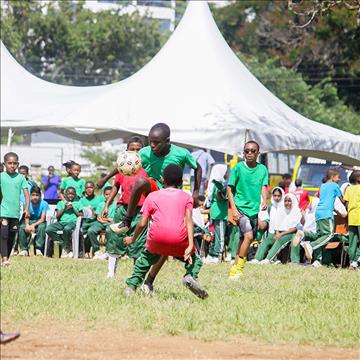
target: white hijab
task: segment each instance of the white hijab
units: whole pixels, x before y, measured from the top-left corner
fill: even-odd
[[[285,208],[285,205],[281,207],[279,211],[276,216],[277,220],[275,224],[275,230],[280,231],[286,231],[292,228],[296,228],[299,223],[300,223],[301,219],[301,214],[296,196],[292,193],[289,193],[284,196],[284,202],[287,197],[291,199],[292,203],[291,209]]]
[[[270,210],[270,214],[269,219],[270,217],[269,226],[269,233],[274,233],[275,231],[275,225],[277,222],[277,215],[280,211],[280,210],[284,205],[284,198],[285,194],[284,190],[280,187],[275,187],[272,191],[272,196],[271,201],[272,205]],[[276,190],[279,190],[281,193],[281,198],[279,202],[276,202],[273,197],[273,195]]]
[[[216,166],[215,164],[211,170],[210,176],[208,184],[208,187],[206,191],[206,198],[205,205],[211,204],[209,205],[211,205],[214,188],[215,184],[214,186],[213,180],[219,181],[224,183],[225,181],[225,177],[227,170],[227,166],[224,164],[217,164]]]

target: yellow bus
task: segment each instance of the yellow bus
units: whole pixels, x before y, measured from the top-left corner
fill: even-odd
[[[341,186],[343,183],[348,181],[349,171],[341,167],[341,163],[310,157],[306,157],[298,156],[295,165],[292,178],[293,182],[297,179],[301,179],[303,184],[304,189],[308,191],[310,196],[312,197],[316,194],[320,187],[322,180],[325,176],[328,169],[332,168],[336,168],[340,173],[341,179],[339,185]]]

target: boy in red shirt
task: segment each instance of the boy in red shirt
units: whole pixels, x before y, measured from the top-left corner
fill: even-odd
[[[145,200],[141,210],[142,216],[136,227],[133,237],[127,237],[123,240],[127,245],[131,244],[135,241],[148,225],[149,220],[151,220],[146,240],[146,246],[135,263],[132,275],[126,281],[127,287],[124,292],[125,297],[133,294],[137,288],[141,286],[151,266],[157,262],[161,256],[173,256],[180,259],[185,262],[186,273],[183,279],[183,284],[191,291],[201,299],[205,299],[208,295],[196,280],[203,263],[198,255],[194,254],[193,223],[192,218],[193,200],[191,196],[178,188],[182,186],[182,179],[183,173],[181,167],[174,164],[170,164],[164,169],[163,176],[163,181],[164,189],[150,193]]]
[[[308,208],[310,201],[310,199],[308,191],[303,189],[302,186],[302,180],[297,178],[295,182],[296,190],[293,192],[296,197],[297,198],[300,210],[304,211]]]

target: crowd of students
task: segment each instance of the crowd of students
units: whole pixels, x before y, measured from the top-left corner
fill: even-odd
[[[44,197],[39,186],[29,179],[29,169],[25,166],[20,166],[17,154],[8,152],[4,157],[4,170],[1,174],[1,246],[2,266],[7,266],[17,232],[18,236],[19,255],[29,255],[29,242],[33,235],[36,255],[42,255],[46,236],[62,245],[62,258],[72,257],[72,235],[79,217],[82,217],[81,231],[84,241],[84,254],[89,254],[91,249],[94,259],[108,259],[108,277],[114,277],[119,258],[126,256],[135,260],[132,274],[127,280],[124,295],[131,296],[138,288],[147,293],[153,291],[153,283],[168,255],[185,263],[183,284],[203,300],[208,295],[197,280],[202,264],[217,264],[224,260],[232,263],[229,273],[229,279],[237,279],[242,276],[247,259],[254,264],[267,264],[278,263],[278,255],[288,248],[292,265],[304,263],[302,253],[315,268],[328,262],[329,255],[326,246],[332,240],[343,242],[350,259],[350,268],[357,269],[360,256],[360,171],[354,170],[347,184],[339,189],[339,174],[334,168],[328,171],[320,188],[319,196],[310,200],[309,195],[302,187],[301,180],[296,180],[291,189],[289,180],[284,178],[280,185],[269,192],[268,173],[265,166],[257,162],[260,149],[256,141],[248,141],[244,147],[244,161],[237,163],[230,173],[226,165],[217,164],[212,167],[205,198],[199,196],[199,190],[203,179],[201,166],[188,150],[170,143],[170,129],[166,124],[160,123],[152,127],[148,135],[149,146],[144,147],[141,137],[134,136],[128,140],[127,151],[139,151],[143,168],[134,176],[124,176],[115,169],[95,183],[80,178],[81,166],[71,160],[65,164],[68,176],[62,179],[54,174],[54,167],[48,167],[49,175],[43,178]],[[194,182],[191,195],[181,190],[184,166],[192,168],[194,172]],[[46,216],[50,203],[56,201],[56,222],[46,224]],[[334,222],[334,214],[342,219],[345,230],[337,234]],[[100,251],[99,234],[105,235],[106,253]],[[101,188],[103,193],[96,195],[96,187]],[[200,206],[201,212],[197,211],[197,220],[194,209]],[[108,182],[114,176],[113,186]]]

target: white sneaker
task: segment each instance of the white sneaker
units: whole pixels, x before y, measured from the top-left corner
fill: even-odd
[[[309,241],[302,241],[301,240],[300,245],[303,247],[305,251],[305,255],[308,260],[312,260],[312,258],[313,250],[311,245]]]
[[[219,263],[219,259],[218,257],[214,257],[209,255],[205,258],[205,260],[204,264],[217,264]]]
[[[270,260],[269,259],[265,259],[261,261],[258,263],[261,265],[267,265],[271,264]]]
[[[21,256],[29,256],[28,251],[27,250],[23,250],[21,251],[20,251],[18,255]]]
[[[260,261],[254,258],[255,259],[253,259],[247,263],[251,264],[259,264],[260,262]]]
[[[323,267],[322,266],[322,265],[317,259],[316,262],[315,260],[311,266],[315,268]]]
[[[99,250],[100,251],[95,252],[93,259],[94,260],[106,260],[108,259],[108,255],[107,253],[103,253]]]
[[[40,251],[42,250],[36,249],[36,256],[43,256],[42,252]]]
[[[230,263],[232,258],[231,259],[231,254],[229,253],[228,252],[227,256],[226,256],[224,261],[228,263]]]
[[[282,261],[278,260],[274,262],[273,265],[279,265],[282,263],[280,262]]]
[[[69,253],[63,249],[61,254],[61,258],[68,258],[68,255]]]
[[[73,253],[71,250],[68,254],[68,258],[73,258]]]
[[[115,277],[115,274],[111,273],[107,273],[107,279],[111,279]]]
[[[298,246],[299,244],[303,239],[305,235],[303,231],[302,230],[298,230],[296,233],[295,237],[293,238],[292,243],[294,246]]]
[[[355,270],[358,268],[358,262],[356,261],[352,261],[354,262],[351,262],[350,266],[349,264],[350,269]]]

